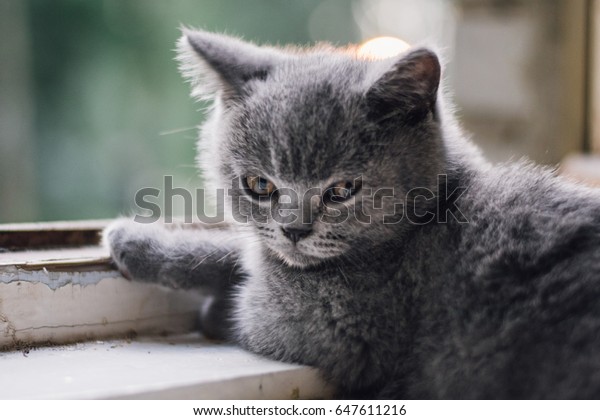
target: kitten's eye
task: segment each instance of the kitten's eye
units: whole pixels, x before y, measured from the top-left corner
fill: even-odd
[[[246,176],[245,181],[247,185],[247,189],[252,193],[258,196],[268,196],[272,194],[275,189],[274,184],[270,181],[264,178],[258,176],[250,175],[251,176]]]
[[[334,184],[328,188],[324,195],[324,200],[331,202],[342,202],[347,200],[359,191],[362,183],[358,180],[355,181],[341,181]]]

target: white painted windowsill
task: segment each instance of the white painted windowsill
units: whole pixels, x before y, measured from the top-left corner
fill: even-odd
[[[0,353],[0,399],[235,399],[289,399],[326,398],[331,396],[331,391],[319,377],[314,369],[272,361],[253,355],[231,345],[211,343],[201,338],[198,333],[163,338],[153,337],[88,342],[61,346],[38,348],[34,350]]]
[[[0,399],[102,399],[106,398],[193,399],[253,399],[330,398],[333,391],[312,368],[271,361],[246,352],[232,345],[207,341],[195,332],[200,296],[194,293],[127,281],[112,268],[106,251],[96,246],[86,246],[61,250],[0,253],[0,350]]]

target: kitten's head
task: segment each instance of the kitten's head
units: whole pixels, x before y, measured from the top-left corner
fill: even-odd
[[[194,96],[215,99],[210,118],[203,128],[201,160],[205,171],[215,179],[220,187],[229,189],[231,210],[236,220],[248,220],[246,224],[274,255],[293,266],[309,266],[337,257],[353,257],[354,250],[397,240],[406,229],[436,205],[431,196],[437,194],[437,176],[443,169],[444,151],[436,102],[441,67],[435,54],[425,49],[416,49],[390,59],[374,60],[359,58],[351,51],[322,46],[305,50],[278,49],[253,45],[227,36],[185,30],[179,45],[183,73],[192,80]]]

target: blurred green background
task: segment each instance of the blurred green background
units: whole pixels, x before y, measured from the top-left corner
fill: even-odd
[[[541,44],[534,30],[548,22],[555,24],[562,11],[555,2],[415,0],[0,0],[0,223],[27,221],[109,218],[134,210],[134,193],[144,187],[162,188],[164,175],[173,175],[175,187],[195,188],[202,183],[194,164],[195,156],[196,125],[202,121],[204,104],[189,99],[189,88],[178,74],[173,52],[181,24],[242,36],[248,40],[276,44],[309,44],[321,40],[343,45],[379,35],[396,35],[412,43],[426,41],[439,45],[449,63],[446,68],[447,79],[459,73],[457,95],[462,115],[477,130],[493,129],[490,150],[538,156],[525,147],[538,137],[544,142],[538,149],[547,151],[548,133],[556,129],[527,132],[536,118],[554,119],[546,113],[527,113],[518,109],[536,101],[537,96],[513,104],[515,95],[522,94],[525,85],[533,92],[550,92],[559,104],[562,98],[547,87],[557,85],[552,68],[560,58],[541,55]],[[547,85],[539,85],[540,75],[530,76],[531,63],[547,70]],[[502,57],[508,47],[510,60],[494,60],[492,74],[485,56]],[[504,108],[498,108],[500,94],[509,96]],[[497,77],[503,70],[500,64],[507,62],[507,77]],[[473,85],[473,74],[479,75],[480,85]],[[468,44],[485,38],[487,45]],[[515,144],[513,137],[525,135],[525,139]],[[463,50],[454,51],[457,37]],[[560,36],[547,42],[562,43]],[[489,27],[495,31],[478,36]],[[560,153],[546,160],[557,161]],[[523,43],[510,40],[517,35]],[[486,93],[487,86],[498,91]]]
[[[247,39],[272,43],[307,43],[314,41],[309,32],[309,24],[321,2],[317,0],[287,1],[259,0],[168,0],[2,0],[0,32],[12,31],[7,38],[21,45],[3,46],[2,65],[4,76],[3,93],[12,97],[2,105],[19,108],[12,116],[13,133],[4,128],[2,142],[5,149],[19,138],[13,147],[22,150],[18,161],[5,150],[0,171],[2,181],[0,222],[94,218],[109,218],[132,209],[134,193],[142,187],[161,187],[164,175],[173,175],[175,185],[192,187],[200,182],[194,164],[196,131],[195,125],[201,122],[203,105],[190,100],[188,87],[178,74],[173,51],[181,24],[243,36]],[[359,41],[359,35],[347,0],[328,1],[326,12],[336,17],[327,21],[329,41],[345,43]]]

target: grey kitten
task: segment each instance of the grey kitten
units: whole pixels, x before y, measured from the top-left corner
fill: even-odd
[[[213,187],[227,190],[227,211],[236,221],[231,228],[184,230],[118,220],[104,234],[119,269],[134,279],[188,288],[209,288],[214,298],[203,309],[202,326],[206,334],[229,338],[250,351],[280,360],[316,366],[340,390],[340,396],[398,398],[600,398],[600,194],[526,163],[491,166],[459,131],[439,89],[441,70],[437,56],[428,49],[414,49],[392,59],[372,60],[358,57],[351,51],[322,46],[304,50],[266,48],[212,33],[185,31],[179,45],[182,70],[192,83],[194,96],[214,99],[214,107],[202,129],[199,159]]]

